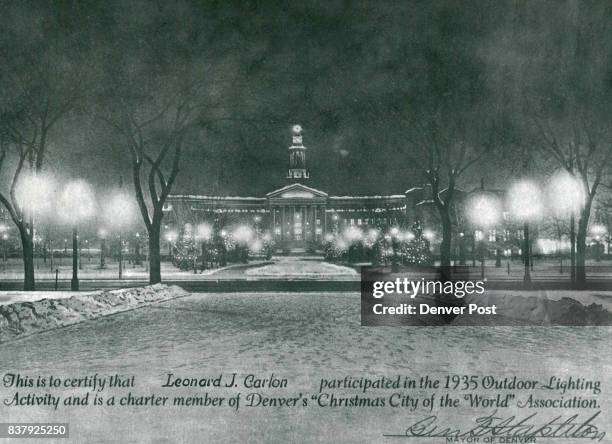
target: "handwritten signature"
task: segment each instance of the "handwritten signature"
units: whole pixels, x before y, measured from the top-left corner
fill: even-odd
[[[521,419],[514,416],[505,417],[497,416],[497,409],[494,412],[486,416],[476,418],[474,426],[469,431],[438,424],[438,416],[432,415],[419,420],[408,427],[403,434],[384,433],[384,436],[393,437],[441,437],[455,440],[479,437],[497,437],[523,439],[548,438],[589,439],[600,441],[606,436],[606,432],[600,430],[593,422],[602,412],[598,411],[586,419],[582,419],[578,413],[566,418],[560,415],[543,422],[535,421],[539,413],[534,413]]]

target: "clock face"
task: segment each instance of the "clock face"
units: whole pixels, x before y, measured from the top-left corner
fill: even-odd
[[[295,125],[294,125],[292,129],[295,134],[297,134],[301,133],[302,129],[301,125],[297,124]]]

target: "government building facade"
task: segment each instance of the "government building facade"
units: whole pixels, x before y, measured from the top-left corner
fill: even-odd
[[[288,150],[288,167],[285,177],[287,185],[271,191],[264,196],[243,196],[171,195],[166,202],[164,223],[168,229],[181,231],[186,224],[196,225],[206,223],[218,230],[230,234],[235,227],[247,225],[272,237],[276,250],[291,251],[319,250],[326,237],[352,226],[363,228],[374,227],[381,229],[410,224],[416,217],[420,207],[426,202],[423,188],[413,188],[401,194],[362,196],[335,196],[312,186],[307,163],[307,148],[303,143],[303,130],[298,124],[292,128],[292,143]]]

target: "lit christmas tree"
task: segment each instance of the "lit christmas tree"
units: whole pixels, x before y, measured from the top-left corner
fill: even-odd
[[[188,270],[194,268],[194,264],[200,254],[200,248],[188,226],[176,244],[175,253],[173,257],[173,264],[181,270]]]
[[[423,235],[423,230],[419,220],[416,220],[412,227],[412,232],[414,235],[414,239],[402,245],[402,255],[405,263],[414,265],[427,264],[431,263],[430,243]]]

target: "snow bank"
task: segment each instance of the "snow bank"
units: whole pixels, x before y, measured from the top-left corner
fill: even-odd
[[[572,297],[564,296],[557,298],[554,291],[539,293],[533,296],[528,292],[499,292],[488,292],[483,295],[473,295],[466,298],[466,302],[481,305],[496,305],[498,313],[506,317],[520,320],[533,325],[554,325],[579,326],[612,325],[612,313],[603,305],[592,302],[588,304],[579,302],[582,297],[581,292],[573,292]]]
[[[0,343],[23,336],[109,315],[176,298],[190,294],[178,286],[169,286],[161,284],[144,287],[102,291],[97,293],[77,294],[70,297],[51,298],[34,301],[23,301],[0,306]]]

